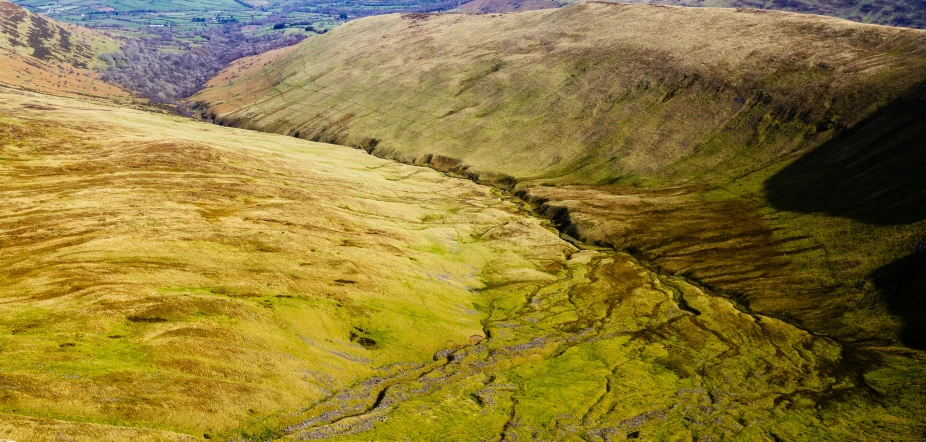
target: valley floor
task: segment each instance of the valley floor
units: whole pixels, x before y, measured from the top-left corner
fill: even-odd
[[[358,150],[224,127],[107,104],[0,89],[0,373],[0,438],[19,440],[136,440],[331,439],[354,440],[712,440],[792,440],[915,439],[923,434],[921,395],[926,355],[903,347],[861,352],[778,319],[753,313],[681,277],[665,275],[627,254],[578,248],[494,189],[422,168],[379,159]]]

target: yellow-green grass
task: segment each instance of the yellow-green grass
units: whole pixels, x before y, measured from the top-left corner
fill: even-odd
[[[579,252],[489,189],[428,170],[377,159],[357,150],[226,128],[103,104],[6,90],[0,104],[4,116],[2,209],[3,255],[0,424],[1,436],[19,440],[163,440],[322,436],[360,439],[475,440],[500,436],[560,438],[573,434],[595,439],[605,435],[771,437],[809,439],[826,434],[905,438],[919,431],[919,391],[908,383],[919,356],[884,350],[895,359],[867,375],[886,395],[872,397],[849,353],[833,340],[815,337],[785,322],[739,312],[730,301],[707,294],[675,277],[656,275],[622,254]]]
[[[121,427],[148,428],[196,436],[228,431],[264,415],[307,405],[372,374],[376,367],[429,360],[437,350],[466,344],[481,331],[484,314],[472,307],[485,280],[552,278],[544,268],[562,259],[573,247],[486,188],[426,169],[396,164],[351,149],[220,127],[179,118],[97,103],[5,90],[0,97],[0,195],[0,354],[0,436],[18,440],[53,440],[57,432],[79,440],[97,440],[108,431],[118,440],[171,438],[155,431],[125,430]],[[509,236],[485,237],[482,233],[502,225],[518,226]],[[111,425],[103,428],[69,421]]]
[[[241,440],[321,438],[353,440],[609,439],[627,437],[658,439],[734,438],[742,440],[912,439],[922,432],[922,353],[900,348],[857,348],[815,335],[783,321],[738,309],[734,303],[673,276],[654,272],[627,254],[578,250],[492,189],[426,169],[378,159],[360,150],[223,127],[103,103],[6,90],[0,94],[0,196],[0,325],[0,437],[18,440]]]

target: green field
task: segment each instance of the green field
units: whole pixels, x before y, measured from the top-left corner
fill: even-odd
[[[178,42],[197,43],[194,34],[201,30],[228,22],[245,24],[255,21],[262,22],[259,26],[248,30],[259,34],[273,32],[273,25],[279,23],[287,24],[287,33],[317,34],[304,31],[306,26],[311,26],[318,31],[327,31],[344,22],[342,13],[352,18],[415,8],[425,8],[435,3],[427,0],[398,0],[362,2],[352,0],[315,2],[303,0],[288,0],[279,2],[220,0],[16,0],[15,3],[60,21],[103,30],[118,35],[137,38],[154,38],[169,32]]]
[[[53,2],[34,0],[23,0],[16,3],[57,20],[90,28],[99,29],[120,36],[154,38],[166,32],[171,33],[179,42],[198,43],[194,34],[201,30],[231,21],[242,23],[264,19],[280,11],[280,7],[253,8],[242,3],[230,0],[210,0],[196,1],[172,0],[164,1],[144,0],[65,0]],[[294,14],[282,22],[313,22],[315,28],[320,30],[332,28],[343,20],[323,14],[304,14]],[[263,33],[272,31],[272,24],[266,24],[254,30]],[[298,31],[292,28],[289,33]]]

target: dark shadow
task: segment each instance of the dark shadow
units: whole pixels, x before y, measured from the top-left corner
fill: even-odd
[[[906,257],[895,261],[873,272],[870,277],[881,294],[884,303],[892,313],[903,319],[904,325],[900,338],[906,346],[918,349],[926,349],[926,249],[922,249]]]
[[[877,225],[907,225],[926,219],[926,83],[913,93],[889,104],[864,121],[845,130],[833,139],[797,160],[766,181],[764,185],[768,200],[775,209],[805,213],[822,213]],[[899,337],[906,346],[926,350],[926,243],[920,241],[912,254],[889,263],[868,276],[875,285],[885,306],[905,323]]]
[[[845,130],[830,141],[797,160],[766,181],[764,185],[768,200],[776,209],[806,213],[825,213],[833,216],[846,217],[867,223],[885,225],[908,224],[926,219],[926,89],[925,84],[911,95],[894,101],[863,122]]]

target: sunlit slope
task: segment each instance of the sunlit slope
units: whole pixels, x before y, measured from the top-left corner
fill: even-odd
[[[881,343],[850,345],[746,308],[686,278],[662,272],[621,252],[577,250],[491,189],[421,168],[378,159],[353,149],[228,128],[113,106],[12,90],[0,92],[0,398],[0,437],[31,441],[340,439],[345,440],[539,440],[582,439],[913,440],[924,431],[924,353]]]
[[[585,3],[556,10],[487,16],[411,15],[360,19],[328,35],[305,42],[290,54],[237,80],[216,79],[199,97],[210,105],[206,114],[221,123],[362,147],[376,155],[424,164],[507,185],[517,181],[522,196],[537,202],[575,237],[633,253],[668,272],[684,276],[757,310],[841,339],[925,345],[918,325],[926,311],[916,291],[905,288],[926,270],[911,254],[921,252],[926,229],[926,184],[922,174],[926,116],[922,87],[926,79],[926,31],[865,25],[829,18],[778,12]]]
[[[696,7],[751,8],[769,10],[775,10],[832,16],[865,23],[920,28],[926,27],[926,9],[920,4],[904,0],[791,0],[787,1],[769,0],[621,0],[614,3],[632,3],[655,4]],[[459,9],[466,12],[483,13],[492,13],[521,11],[561,7],[578,2],[574,0],[471,0],[460,5]]]
[[[230,83],[217,80],[196,98],[209,104],[209,114],[227,124],[372,149],[375,153],[411,160],[432,154],[459,160],[473,172],[505,174],[518,178],[549,177],[571,182],[666,183],[695,177],[713,183],[725,182],[800,149],[821,144],[842,127],[851,126],[926,79],[926,31],[870,26],[830,18],[787,13],[582,3],[563,9],[499,15],[395,15],[357,20],[303,44],[283,59]]]
[[[177,440],[172,431],[197,438],[239,427],[268,414],[301,408],[369,376],[378,367],[430,361],[437,350],[456,348],[484,338],[476,291],[491,284],[550,280],[573,247],[483,187],[426,169],[397,164],[342,147],[218,127],[179,118],[4,89],[0,97],[0,329],[0,436],[17,440],[54,440],[57,433],[80,440]],[[120,426],[157,429],[165,432],[124,429]]]
[[[97,65],[99,53],[117,50],[119,45],[112,40],[89,30],[57,22],[13,4],[5,0],[0,0],[0,82],[39,91],[68,95],[87,95],[105,97],[119,97],[128,95],[125,91],[96,79],[91,68]]]

